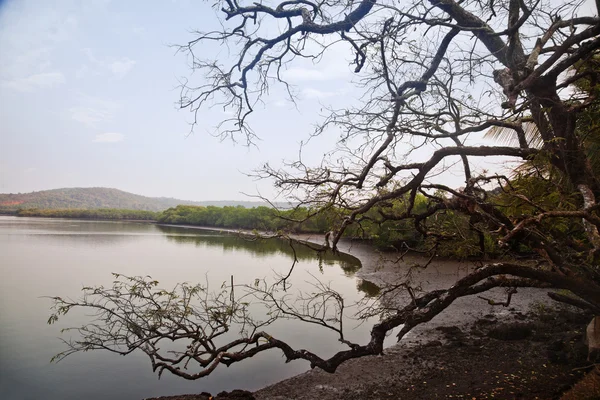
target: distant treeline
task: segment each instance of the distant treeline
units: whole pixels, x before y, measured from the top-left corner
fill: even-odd
[[[441,256],[460,258],[493,254],[497,252],[495,241],[489,234],[482,233],[475,229],[468,217],[460,213],[449,210],[428,223],[427,229],[454,238],[448,242],[434,243],[434,236],[424,237],[415,227],[413,220],[382,219],[380,213],[384,212],[389,215],[402,215],[405,211],[405,202],[398,200],[390,203],[384,209],[376,208],[369,210],[360,223],[351,225],[345,231],[345,237],[367,239],[380,249],[407,248],[427,252],[432,251]],[[323,210],[317,213],[307,208],[298,208],[287,210],[278,210],[266,207],[247,208],[239,207],[212,207],[178,206],[161,212],[156,221],[167,224],[191,225],[221,228],[254,230],[272,232],[282,231],[293,233],[325,233],[336,227],[335,223],[343,220],[344,215],[342,210],[334,208]],[[421,195],[416,195],[413,213],[424,213],[427,209],[427,199]]]
[[[98,220],[135,220],[156,221],[161,213],[158,212],[139,210],[114,209],[107,208],[105,209],[27,209],[17,210],[15,214],[22,217],[38,217],[61,218],[87,219]]]
[[[103,220],[136,220],[155,221],[162,224],[187,225],[229,229],[255,230],[265,232],[312,233],[325,233],[335,227],[335,223],[343,220],[344,215],[342,210],[334,208],[323,210],[317,213],[307,208],[298,208],[286,210],[278,210],[266,207],[245,208],[241,206],[192,206],[180,205],[161,212],[119,209],[24,209],[16,211],[18,216],[90,219]],[[344,232],[347,237],[367,239],[381,249],[406,248],[427,252],[434,251],[437,255],[461,258],[497,253],[496,241],[487,233],[483,233],[463,214],[449,210],[428,222],[426,229],[454,239],[435,244],[432,235],[425,237],[415,228],[414,221],[389,218],[381,219],[381,214],[392,215],[402,215],[405,211],[405,201],[395,200],[383,208],[371,209],[361,219],[360,223],[350,225]],[[418,194],[412,211],[417,214],[425,212],[427,208],[427,198]]]
[[[241,206],[232,206],[220,207],[212,206],[202,207],[181,205],[161,212],[157,219],[158,223],[192,225],[223,228],[268,231],[282,231],[298,233],[322,233],[330,229],[329,220],[324,214],[314,216],[309,219],[306,218],[309,212],[306,208],[299,208],[287,210],[278,210],[266,207],[245,208]]]
[[[223,207],[211,206],[188,206],[180,205],[161,212],[138,210],[104,208],[100,209],[79,209],[75,208],[55,209],[45,209],[31,208],[15,210],[11,214],[24,217],[78,218],[83,219],[118,220],[146,220],[166,224],[192,225],[218,228],[268,231],[272,232],[279,231],[298,233],[323,233],[329,228],[329,220],[320,216],[316,216],[305,221],[309,210],[302,208],[280,211],[267,207],[244,208],[243,206],[227,206]]]

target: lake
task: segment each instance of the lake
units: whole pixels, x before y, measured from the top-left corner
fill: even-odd
[[[60,328],[80,325],[90,319],[76,313],[63,317],[56,325],[47,325],[51,301],[43,296],[78,297],[83,286],[112,285],[112,272],[133,276],[149,275],[160,282],[160,288],[171,289],[177,282],[208,283],[217,289],[233,275],[236,283],[253,283],[255,279],[270,278],[275,272],[286,273],[292,263],[293,253],[288,242],[276,239],[252,241],[234,235],[212,231],[129,222],[106,222],[8,217],[0,217],[0,380],[0,399],[142,399],[147,397],[207,391],[214,393],[237,388],[254,390],[305,371],[310,367],[306,361],[296,361],[285,364],[280,350],[274,349],[228,368],[221,366],[207,378],[189,382],[165,372],[160,380],[152,371],[148,357],[139,351],[126,357],[99,351],[75,354],[58,363],[49,363],[52,356],[65,348],[60,339]],[[373,286],[354,277],[361,263],[355,258],[348,255],[318,257],[304,246],[294,245],[299,260],[292,277],[293,290],[309,290],[315,277],[345,296],[347,306],[354,303],[373,290]],[[321,328],[299,322],[279,321],[265,331],[297,348],[305,348],[325,357],[345,347],[336,341],[336,335]],[[369,341],[368,325],[349,319],[344,321],[346,338],[363,343]]]

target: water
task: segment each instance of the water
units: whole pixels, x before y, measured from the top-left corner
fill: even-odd
[[[128,222],[101,222],[9,217],[0,217],[0,369],[0,399],[141,399],[147,397],[207,391],[212,393],[239,388],[253,390],[305,371],[309,364],[301,360],[285,364],[280,350],[274,349],[228,368],[221,366],[207,378],[195,381],[188,381],[165,372],[160,380],[151,370],[149,359],[142,353],[134,353],[126,357],[97,351],[72,355],[59,363],[50,363],[51,357],[65,348],[58,338],[62,327],[79,325],[90,319],[82,315],[68,315],[54,325],[47,325],[50,302],[45,296],[78,297],[83,286],[111,285],[113,272],[131,276],[150,275],[168,290],[177,282],[208,283],[216,289],[233,275],[236,283],[251,283],[258,278],[270,278],[274,271],[285,274],[291,265],[293,253],[287,242],[277,240],[253,241],[215,232]],[[299,261],[292,277],[293,290],[307,290],[316,278],[343,294],[348,305],[357,301],[373,289],[372,285],[352,277],[361,264],[351,256],[335,257],[331,255],[318,259],[314,253],[303,247],[295,246]],[[336,341],[335,333],[302,323],[283,321],[264,330],[298,348],[305,348],[328,357],[344,347]],[[345,322],[347,338],[363,343],[369,340],[368,324],[359,325],[357,321],[349,320]]]

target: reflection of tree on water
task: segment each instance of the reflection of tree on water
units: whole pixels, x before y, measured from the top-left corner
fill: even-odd
[[[319,253],[300,243],[295,242],[292,248],[289,242],[277,238],[267,239],[245,238],[233,233],[230,234],[221,232],[207,231],[200,232],[196,235],[190,235],[190,230],[175,227],[161,226],[157,226],[159,230],[165,233],[168,240],[173,241],[178,243],[193,244],[197,246],[220,247],[225,251],[245,251],[255,256],[264,257],[276,254],[293,257],[294,250],[299,261],[307,261],[318,260],[320,270],[325,266],[332,266],[338,264],[347,276],[351,276],[359,270],[361,266],[359,259],[347,254],[334,254],[330,251],[320,252]]]
[[[376,297],[380,292],[380,288],[375,284],[369,281],[361,279],[359,279],[357,283],[357,289],[362,292],[366,294],[367,297]]]

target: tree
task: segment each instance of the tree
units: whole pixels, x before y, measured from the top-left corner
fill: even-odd
[[[398,338],[444,311],[456,298],[477,294],[496,287],[538,286],[566,290],[549,296],[600,314],[600,223],[599,210],[600,183],[585,130],[591,128],[585,112],[599,106],[596,90],[586,90],[583,81],[595,88],[600,70],[588,67],[600,49],[600,18],[582,15],[582,1],[509,0],[483,1],[430,0],[401,2],[370,0],[340,2],[293,0],[272,4],[217,1],[223,30],[201,33],[179,49],[190,56],[192,68],[203,75],[202,84],[182,83],[181,106],[197,114],[203,107],[221,105],[235,113],[219,127],[221,134],[253,141],[252,118],[255,105],[264,100],[273,84],[285,88],[293,102],[293,94],[282,73],[286,66],[302,58],[317,60],[334,45],[346,45],[353,56],[354,71],[364,92],[359,106],[330,110],[313,135],[329,135],[342,130],[335,153],[315,168],[299,160],[283,170],[266,165],[259,175],[273,180],[283,194],[318,214],[332,209],[335,217],[323,248],[335,249],[345,232],[371,224],[410,223],[435,253],[439,245],[457,239],[451,224],[438,222],[453,216],[462,216],[478,238],[483,252],[491,241],[503,250],[503,260],[480,267],[448,288],[421,294],[409,288],[410,302],[383,313],[365,345],[346,341],[338,316],[344,301],[322,285],[321,295],[303,301],[332,303],[333,315],[324,318],[278,299],[278,286],[248,286],[244,301],[224,294],[196,296],[206,290],[182,286],[177,302],[168,300],[173,293],[153,290],[153,282],[135,277],[117,281],[112,291],[90,288],[81,302],[55,298],[56,317],[77,306],[95,309],[106,326],[96,329],[94,324],[78,328],[84,339],[69,343],[69,352],[103,348],[125,354],[139,348],[151,357],[154,368],[193,379],[210,374],[218,364],[229,365],[273,348],[281,350],[288,361],[301,358],[330,373],[348,359],[382,353],[385,334],[402,325]],[[264,331],[272,319],[252,320],[244,303],[250,296],[264,302],[274,318],[297,318],[333,329],[348,348],[326,359],[305,350],[293,348]],[[472,160],[500,156],[517,163],[540,165],[534,178],[555,197],[532,195],[532,181],[476,170]],[[206,60],[198,57],[204,44],[215,41],[239,50],[234,60]],[[453,188],[435,178],[457,160],[464,175],[464,188]],[[480,145],[476,141],[492,128],[510,132],[516,143]],[[186,340],[187,348],[171,357],[160,354],[156,342],[167,338]],[[213,346],[212,339],[235,323],[243,325],[240,337],[221,346]],[[191,374],[177,367],[188,362],[196,362],[201,372]],[[405,282],[384,290],[388,297],[408,288]],[[417,148],[430,148],[430,155],[423,161],[417,159]],[[538,146],[527,140],[532,129],[539,135]],[[531,255],[526,262],[513,257],[524,251]],[[201,307],[189,309],[200,298]]]

